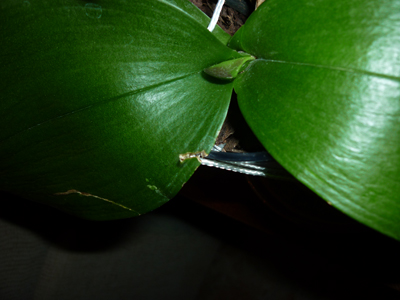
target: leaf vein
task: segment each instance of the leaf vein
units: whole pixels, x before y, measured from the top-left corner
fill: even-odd
[[[199,73],[202,71],[197,71],[192,73],[191,73],[165,81],[158,83],[136,90],[131,91],[117,96],[100,101],[90,105],[85,106],[63,114],[58,116],[44,121],[22,130],[12,135],[7,137],[0,141],[0,143],[4,143],[4,142],[17,136],[25,132],[57,119],[63,118],[76,113],[101,105],[127,97],[154,89],[163,85],[178,81],[194,75]]]
[[[331,70],[340,71],[351,73],[363,74],[366,75],[370,76],[374,76],[387,79],[396,81],[400,81],[400,77],[399,77],[388,75],[372,72],[364,70],[350,68],[338,67],[337,66],[321,65],[317,64],[300,62],[285,61],[279,60],[265,59],[259,58],[261,59],[256,59],[258,60],[267,62],[285,64],[303,66],[304,66],[327,69]]]

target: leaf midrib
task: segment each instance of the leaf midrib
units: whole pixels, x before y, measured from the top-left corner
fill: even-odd
[[[334,66],[324,65],[309,63],[290,61],[278,60],[259,58],[255,61],[263,61],[267,62],[284,64],[310,67],[327,69],[337,71],[347,72],[349,73],[360,74],[369,76],[373,76],[400,82],[400,77],[382,74],[353,68],[347,68]]]
[[[63,114],[56,117],[51,118],[32,126],[24,129],[5,138],[0,141],[0,145],[1,144],[29,130],[31,130],[42,125],[57,119],[60,119],[79,112],[84,111],[93,107],[109,103],[113,101],[117,101],[126,97],[127,97],[154,89],[167,84],[174,82],[179,81],[192,76],[198,74],[202,72],[202,70],[199,71],[193,72],[165,81],[161,82],[135,90],[127,92],[117,96],[109,98],[103,100],[74,110]]]

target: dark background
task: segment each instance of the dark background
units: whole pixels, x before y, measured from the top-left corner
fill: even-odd
[[[307,299],[400,299],[396,284],[399,280],[399,243],[369,229],[347,232],[341,229],[337,232],[325,232],[318,228],[311,229],[279,216],[260,200],[249,186],[247,176],[211,168],[201,167],[179,195],[161,208],[140,217],[118,221],[97,222],[81,220],[48,207],[6,194],[1,195],[0,212],[0,299],[178,299],[269,299],[274,300]],[[195,192],[195,200],[187,198]]]

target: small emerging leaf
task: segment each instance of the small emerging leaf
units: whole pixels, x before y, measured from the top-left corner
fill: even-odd
[[[239,58],[227,61],[225,61],[207,68],[203,70],[205,73],[211,76],[219,79],[230,80],[236,78],[239,73],[244,70],[244,69],[250,61],[252,61],[256,58],[247,54],[246,56]]]

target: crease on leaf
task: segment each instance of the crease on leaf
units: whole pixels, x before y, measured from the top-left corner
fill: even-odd
[[[139,213],[132,209],[123,205],[108,199],[93,195],[89,193],[83,192],[73,189],[72,189],[65,192],[61,192],[53,194],[56,196],[62,196],[74,194],[78,194],[82,196],[91,197],[99,199],[110,203],[121,207],[128,210],[136,213],[139,215],[140,215]]]
[[[157,186],[153,185],[147,185],[148,188],[153,191],[167,200],[169,199]]]

